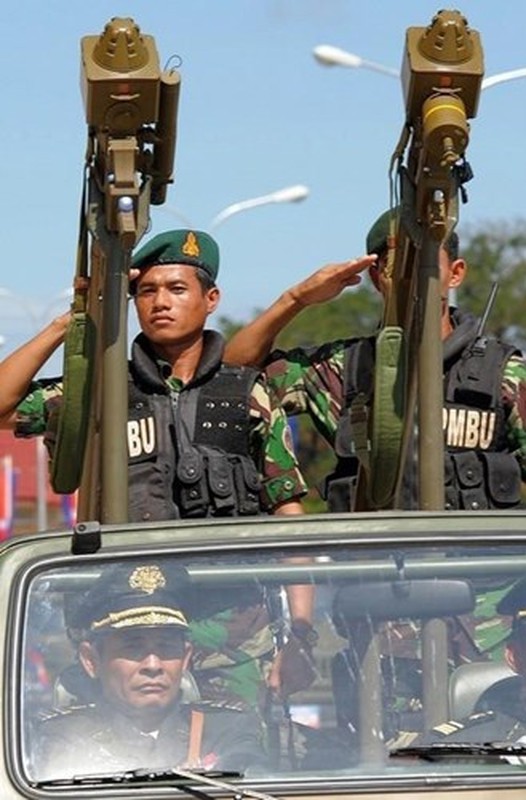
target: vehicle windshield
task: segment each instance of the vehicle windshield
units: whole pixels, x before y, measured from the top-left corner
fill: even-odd
[[[395,777],[432,768],[416,755],[403,758],[403,747],[526,741],[526,624],[509,599],[511,589],[519,597],[526,574],[526,546],[389,544],[383,546],[334,544],[289,551],[270,548],[188,556],[167,552],[78,559],[32,569],[21,583],[22,612],[14,631],[11,668],[16,678],[12,703],[15,756],[29,781],[37,783],[140,769],[198,769],[210,774],[233,770],[246,777]],[[297,590],[304,597],[315,596],[311,621],[292,617]],[[483,759],[465,754],[453,769],[486,770]],[[502,758],[501,770],[521,770],[522,759]]]

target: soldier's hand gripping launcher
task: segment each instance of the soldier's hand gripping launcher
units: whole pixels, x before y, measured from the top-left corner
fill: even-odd
[[[86,36],[81,39],[81,87],[85,108],[88,136],[80,217],[72,322],[66,339],[64,370],[64,399],[58,420],[57,437],[51,469],[52,483],[56,492],[69,493],[81,486],[78,518],[105,521],[127,520],[127,454],[126,437],[127,401],[127,374],[126,309],[130,253],[148,227],[150,204],[162,204],[173,175],[180,76],[176,70],[161,71],[154,39],[142,33],[132,18],[111,18],[100,35]]]
[[[408,443],[414,425],[414,404],[418,396],[419,504],[422,508],[443,508],[442,348],[440,322],[441,306],[438,260],[439,246],[453,230],[458,220],[458,197],[471,173],[465,154],[469,139],[468,119],[476,115],[483,73],[483,55],[478,33],[470,28],[460,12],[443,10],[437,13],[427,28],[412,27],[407,30],[402,69],[402,83],[406,109],[406,118],[401,136],[391,161],[391,215],[386,266],[384,270],[385,307],[382,325],[377,341],[373,408],[368,420],[368,452],[359,456],[361,464],[357,508],[396,508]]]

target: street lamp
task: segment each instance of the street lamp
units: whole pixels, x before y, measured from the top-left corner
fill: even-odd
[[[263,195],[234,203],[226,207],[215,216],[211,222],[209,227],[212,229],[217,227],[230,217],[238,213],[260,206],[275,203],[281,203],[298,202],[306,198],[309,193],[309,188],[301,184],[297,184]],[[188,227],[194,227],[189,219],[180,211],[172,206],[161,206],[161,209],[176,216]]]
[[[308,196],[309,191],[306,186],[298,184],[261,196],[237,202],[228,206],[215,216],[211,223],[211,228],[215,228],[227,219],[235,214],[260,206],[275,203],[299,202]]]
[[[397,78],[400,78],[400,72],[393,68],[372,61],[366,60],[356,54],[348,52],[340,48],[329,45],[317,45],[313,51],[313,55],[319,63],[325,66],[341,66],[353,68],[364,68]]]
[[[400,71],[388,66],[364,59],[358,55],[331,45],[319,45],[313,48],[313,56],[318,62],[324,66],[339,66],[353,68],[362,68],[388,75],[395,78],[400,78]],[[500,73],[484,78],[481,83],[481,89],[484,90],[498,84],[512,81],[517,79],[526,78],[526,67]]]

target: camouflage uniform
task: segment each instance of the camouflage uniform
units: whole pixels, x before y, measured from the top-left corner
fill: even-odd
[[[189,624],[190,636],[194,649],[192,671],[201,696],[214,702],[227,702],[240,708],[263,708],[265,701],[265,671],[270,666],[274,651],[274,643],[265,599],[259,590],[252,591],[240,586],[237,591],[226,591],[209,592],[204,604],[200,598],[198,613],[193,616]]]
[[[261,503],[264,509],[271,510],[281,503],[303,496],[306,492],[306,486],[298,466],[286,417],[273,394],[267,387],[265,378],[262,374],[255,383],[251,392],[249,413],[250,419],[249,439],[250,453],[259,470],[262,482]],[[18,406],[15,436],[28,437],[53,433],[49,429],[48,423],[62,398],[62,379],[49,379],[32,382],[26,396]],[[177,394],[183,390],[183,383],[175,378],[167,378],[166,382],[171,392]],[[163,362],[159,362],[159,372],[163,370]],[[218,345],[217,339],[211,344]]]
[[[344,402],[344,365],[346,351],[359,341],[358,339],[336,340],[313,349],[296,348],[289,351],[276,350],[272,354],[266,369],[268,381],[288,415],[309,413],[318,430],[330,446],[334,448],[337,428]],[[526,481],[526,362],[522,357],[513,355],[509,358],[504,368],[502,387],[502,401],[507,413],[506,424],[509,450],[517,457],[521,469],[522,479]],[[455,326],[463,317],[455,311],[451,317]]]
[[[218,593],[216,604],[210,607],[209,616],[193,621],[191,634],[195,647],[195,675],[202,697],[253,707],[259,704],[263,683],[263,672],[274,655],[274,643],[264,599],[260,593],[257,597],[244,598],[239,592],[229,607],[225,606],[222,593]],[[282,502],[300,498],[307,491],[295,457],[286,416],[267,387],[265,377],[261,374],[253,385],[249,400],[249,453],[258,469],[261,479],[260,505],[263,511],[270,511]],[[61,380],[33,382],[28,394],[18,407],[18,418],[15,433],[19,436],[31,436],[49,432],[48,420],[53,417],[62,396]],[[205,331],[203,356],[201,360],[211,364],[211,373],[217,368],[222,350],[222,338],[214,331]],[[177,396],[187,390],[177,378],[165,377],[173,403],[178,401]],[[157,363],[158,374],[170,376],[171,369],[161,361]],[[133,357],[135,351],[132,347],[132,365],[137,364]]]

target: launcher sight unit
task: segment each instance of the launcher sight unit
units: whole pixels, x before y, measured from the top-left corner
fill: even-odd
[[[424,510],[443,508],[444,458],[442,429],[443,379],[441,324],[441,297],[438,258],[440,244],[450,235],[458,221],[458,195],[464,196],[463,184],[473,175],[464,155],[469,141],[469,118],[476,114],[483,75],[483,53],[478,33],[470,29],[461,12],[444,10],[437,13],[428,27],[412,27],[407,30],[402,68],[402,83],[406,116],[401,136],[391,160],[390,180],[391,214],[387,258],[384,274],[386,290],[384,314],[376,345],[375,386],[374,406],[367,420],[367,436],[370,452],[360,459],[360,473],[355,510],[399,507],[402,478],[408,455],[413,458],[415,410],[416,406],[418,427],[418,506]],[[358,418],[363,418],[363,408],[354,411]],[[363,431],[356,439],[364,441]]]
[[[52,486],[58,493],[71,493],[80,487],[78,517],[80,521],[125,522],[128,514],[126,421],[127,417],[127,313],[128,277],[131,253],[147,229],[150,221],[150,204],[161,205],[166,199],[167,186],[173,181],[177,115],[181,78],[176,69],[161,71],[154,39],[142,33],[132,18],[114,17],[107,23],[102,33],[81,38],[81,86],[88,129],[88,138],[81,205],[79,239],[74,287],[73,316],[65,344],[64,375],[64,399],[59,413],[56,445],[51,467]]]

